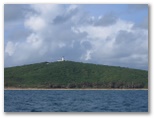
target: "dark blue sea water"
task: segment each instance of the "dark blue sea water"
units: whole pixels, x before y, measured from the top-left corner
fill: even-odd
[[[7,112],[148,112],[148,91],[146,90],[5,90],[4,93],[4,111]]]

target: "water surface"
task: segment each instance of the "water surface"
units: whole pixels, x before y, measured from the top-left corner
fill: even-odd
[[[4,93],[4,111],[7,112],[148,112],[148,90],[5,90]]]

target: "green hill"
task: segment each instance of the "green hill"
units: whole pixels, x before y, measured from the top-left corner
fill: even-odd
[[[4,86],[7,87],[20,87],[25,88],[29,87],[40,88],[148,88],[148,71],[133,69],[120,67],[101,65],[92,64],[76,62],[68,61],[65,61],[61,62],[52,62],[50,63],[46,62],[27,65],[14,67],[6,68],[4,70]]]

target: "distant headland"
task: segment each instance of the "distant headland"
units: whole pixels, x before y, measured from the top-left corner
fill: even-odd
[[[24,89],[28,88],[35,89],[147,89],[148,87],[148,71],[135,69],[120,67],[103,65],[99,65],[86,63],[67,61],[64,60],[63,56],[62,59],[56,62],[45,62],[26,65],[13,67],[5,68],[4,71],[4,87],[9,89],[14,88]]]

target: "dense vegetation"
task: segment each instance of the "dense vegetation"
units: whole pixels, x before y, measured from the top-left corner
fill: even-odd
[[[50,63],[46,62],[27,65],[14,67],[6,68],[4,70],[4,81],[5,87],[21,87],[26,88],[26,87],[47,88],[147,88],[148,86],[148,71],[134,69],[119,67],[110,66],[102,65],[91,64],[76,62],[66,61],[62,61],[64,62],[52,62]]]

